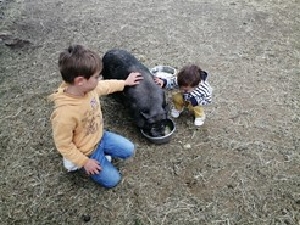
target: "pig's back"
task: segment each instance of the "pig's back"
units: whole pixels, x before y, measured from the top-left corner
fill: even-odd
[[[137,106],[139,108],[144,110],[142,111],[150,111],[150,109],[156,106],[161,106],[162,100],[163,102],[162,95],[162,91],[160,87],[156,84],[155,83],[153,79],[149,76],[150,77],[144,77],[144,80],[140,81],[140,84],[134,86],[127,89],[127,96],[129,96],[130,100],[134,102]]]
[[[106,79],[125,79],[127,78],[129,73],[134,72],[146,73],[149,72],[150,74],[149,70],[132,55],[128,52],[124,50],[111,50],[107,52],[106,52],[103,58],[102,59],[103,67],[102,74],[105,80]]]

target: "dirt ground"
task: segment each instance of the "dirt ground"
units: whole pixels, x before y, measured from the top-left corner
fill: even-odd
[[[38,0],[0,0],[0,63],[1,180],[1,211],[0,224],[102,224],[121,225],[212,224],[216,225],[249,224],[300,224],[300,99],[300,4],[299,0],[210,0],[145,1],[131,0],[84,1]],[[206,123],[198,131],[193,127],[191,119],[185,115],[176,120],[177,130],[170,144],[162,146],[155,146],[144,140],[134,126],[125,110],[108,96],[101,99],[106,128],[126,136],[136,144],[137,148],[135,157],[126,162],[118,161],[117,165],[124,177],[122,181],[115,189],[107,190],[98,186],[81,173],[68,174],[62,166],[62,161],[54,146],[49,121],[52,105],[45,99],[59,84],[61,79],[57,67],[57,58],[60,51],[71,43],[83,44],[103,55],[106,50],[118,47],[133,52],[146,66],[169,65],[178,68],[189,63],[197,63],[210,74],[209,80],[214,90],[213,104],[206,109],[207,117]],[[90,215],[90,221],[83,222],[82,214]]]

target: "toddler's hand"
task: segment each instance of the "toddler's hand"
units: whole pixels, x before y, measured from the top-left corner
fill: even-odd
[[[127,86],[131,86],[139,84],[139,81],[143,79],[143,78],[140,73],[131,73],[127,76],[129,77],[125,80],[125,85]]]
[[[155,77],[154,80],[156,84],[161,86],[162,88],[163,84],[163,80],[157,77]]]
[[[190,102],[193,107],[198,106],[198,102],[196,100],[194,96],[191,96],[190,98]]]
[[[100,164],[99,162],[94,159],[89,159],[85,165],[83,166],[87,174],[91,175],[98,174],[99,174],[101,169]]]

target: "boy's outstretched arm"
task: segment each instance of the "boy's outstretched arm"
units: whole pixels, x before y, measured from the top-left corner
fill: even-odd
[[[135,73],[135,72],[129,74],[126,80],[119,80],[115,79],[105,80],[100,80],[95,90],[96,90],[99,95],[107,95],[117,91],[123,91],[124,87],[127,86],[131,86],[139,84],[140,80],[144,79],[143,78],[140,74],[141,73]]]
[[[125,81],[125,86],[131,86],[139,84],[140,80],[144,79],[143,78],[140,73],[130,73]]]

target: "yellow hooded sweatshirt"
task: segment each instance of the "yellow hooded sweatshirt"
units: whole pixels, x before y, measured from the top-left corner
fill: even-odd
[[[63,83],[54,94],[50,95],[49,99],[55,103],[55,108],[51,116],[51,120],[53,136],[56,147],[63,157],[70,161],[79,167],[81,167],[88,161],[88,157],[95,149],[102,137],[103,133],[102,115],[99,96],[109,94],[116,91],[120,91],[124,90],[125,80],[100,80],[96,88],[82,96],[75,96],[67,94],[65,91],[67,84]]]

